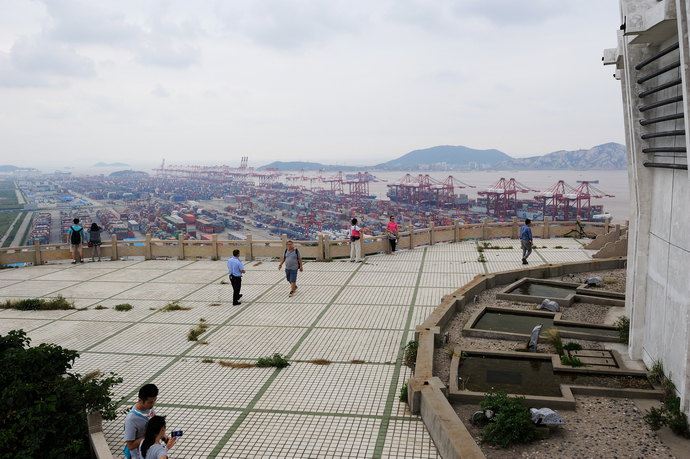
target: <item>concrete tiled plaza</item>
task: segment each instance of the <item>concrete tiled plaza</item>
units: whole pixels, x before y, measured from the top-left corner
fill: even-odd
[[[172,457],[438,457],[422,422],[397,400],[400,388],[411,373],[401,363],[401,349],[412,337],[412,332],[442,298],[478,274],[522,267],[517,240],[491,241],[514,249],[484,251],[487,263],[479,263],[476,242],[441,244],[390,255],[369,256],[363,265],[343,261],[306,263],[295,298],[288,298],[288,286],[274,261],[249,262],[243,284],[243,305],[231,306],[231,286],[219,282],[226,278],[225,261],[125,260],[78,265],[58,264],[0,271],[0,299],[60,295],[73,300],[80,311],[30,311],[0,310],[0,334],[18,328],[26,329],[34,344],[52,342],[81,352],[75,370],[83,374],[92,370],[113,371],[125,379],[116,389],[116,396],[124,398],[123,409],[135,402],[137,387],[150,380],[161,388],[157,412],[168,417],[168,426],[183,428],[185,437],[174,448]],[[588,260],[593,253],[582,248],[583,241],[569,239],[535,240],[540,248],[530,257],[531,264]],[[235,369],[205,362],[201,359],[248,361],[277,352],[287,355],[292,365],[282,370],[258,368]],[[105,423],[105,434],[115,456],[122,452],[123,413],[114,421]],[[185,335],[203,317],[210,326],[201,339],[209,344],[188,342]],[[188,311],[161,312],[157,309],[177,299]],[[117,313],[113,305],[130,302],[134,309]],[[328,359],[331,365],[316,365],[308,360]],[[99,304],[109,309],[93,309]]]

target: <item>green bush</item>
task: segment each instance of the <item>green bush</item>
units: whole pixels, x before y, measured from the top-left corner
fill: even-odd
[[[675,434],[686,438],[690,437],[690,432],[688,424],[688,418],[684,413],[679,410],[675,411],[669,412],[667,416],[667,423],[669,427]],[[678,400],[680,400],[677,396]]]
[[[482,430],[482,441],[487,443],[505,448],[511,445],[531,442],[537,438],[537,431],[528,410],[523,404],[524,397],[509,397],[503,390],[493,393],[487,393],[485,397],[480,404],[482,411],[489,410],[494,411],[494,416],[491,420]]]
[[[258,367],[270,367],[283,368],[289,366],[290,364],[284,356],[278,353],[274,353],[272,357],[263,357],[258,359],[256,365]]]
[[[650,426],[652,430],[657,431],[664,425],[666,424],[665,413],[664,409],[660,408],[652,407],[643,417],[644,421]]]
[[[660,383],[664,380],[665,376],[663,364],[661,360],[655,360],[652,366],[651,370],[649,374],[649,378],[652,382],[656,383]]]
[[[32,298],[17,300],[7,300],[0,304],[0,308],[5,309],[13,309],[26,311],[31,310],[65,310],[74,309],[73,303],[60,296],[54,298]]]
[[[86,413],[90,411],[100,411],[106,420],[116,419],[116,405],[112,399],[112,387],[123,380],[112,373],[105,377],[95,372],[85,376],[69,372],[79,355],[76,351],[68,350],[54,344],[46,344],[30,347],[30,341],[23,330],[14,330],[0,337],[0,398],[3,407],[0,416],[0,457],[24,458],[39,457],[90,458]]]
[[[661,381],[661,385],[665,395],[665,402],[667,405],[672,402],[676,396],[676,387],[672,380],[664,375]]]
[[[119,304],[114,306],[114,310],[121,312],[129,311],[134,307],[130,304],[126,303],[122,304]]]
[[[582,346],[578,343],[572,342],[570,342],[563,345],[563,349],[569,351],[578,351],[582,350]]]
[[[690,439],[690,428],[687,417],[681,410],[681,400],[676,394],[676,386],[664,373],[662,361],[656,360],[653,365],[649,375],[649,379],[657,383],[661,383],[664,393],[663,407],[659,408],[653,407],[647,411],[643,418],[646,423],[654,430],[658,430],[661,426],[666,425],[677,435]]]
[[[579,367],[584,366],[582,362],[578,357],[565,354],[560,356],[561,362],[564,366],[565,365],[573,367]]]
[[[408,399],[408,385],[406,381],[402,386],[400,391],[399,400],[402,402],[407,403]]]
[[[418,347],[418,342],[413,340],[413,341],[408,342],[404,349],[404,353],[403,360],[404,364],[408,367],[414,369],[416,362]]]
[[[481,263],[486,263],[487,261],[483,253],[480,253],[480,254],[477,261]]]
[[[617,328],[619,335],[619,341],[623,343],[627,344],[629,340],[629,336],[630,320],[627,316],[621,316],[614,322],[614,326]]]

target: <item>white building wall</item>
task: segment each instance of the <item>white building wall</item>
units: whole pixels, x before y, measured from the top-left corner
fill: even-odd
[[[628,149],[631,202],[626,310],[631,319],[630,357],[643,359],[647,367],[657,360],[662,361],[667,374],[677,387],[685,412],[690,414],[690,181],[687,169],[670,169],[644,166],[645,162],[687,166],[687,155],[648,154],[641,150],[652,147],[684,147],[689,150],[687,136],[681,135],[642,140],[641,135],[657,132],[688,129],[690,114],[688,110],[690,47],[688,40],[687,17],[690,0],[621,0],[622,21],[627,25],[624,34],[619,36],[618,50],[608,63],[615,63],[622,87]],[[680,49],[661,58],[637,71],[635,65],[677,41],[680,36]],[[639,92],[682,77],[683,83],[641,99]],[[639,84],[636,80],[680,59],[681,67]],[[683,95],[684,100],[645,112],[639,112],[639,106]],[[642,126],[639,121],[684,112],[686,118]]]

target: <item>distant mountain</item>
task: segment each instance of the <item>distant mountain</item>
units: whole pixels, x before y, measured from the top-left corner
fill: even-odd
[[[266,165],[259,167],[258,170],[264,170],[271,169],[283,171],[297,171],[301,170],[308,171],[316,171],[320,170],[331,171],[350,171],[361,170],[362,167],[338,165],[328,165],[312,162],[291,161],[291,162],[276,161]]]
[[[6,173],[18,171],[23,171],[36,170],[33,168],[27,168],[19,167],[12,165],[0,165],[0,172]]]
[[[500,163],[513,159],[506,154],[496,149],[478,150],[463,146],[450,146],[446,145],[412,151],[398,158],[375,166],[375,169],[380,170],[439,169],[452,169],[460,167],[485,168],[494,166]]]
[[[277,161],[259,168],[259,170],[268,169],[317,171],[315,170],[336,171],[375,170],[383,171],[388,170],[452,170],[456,169],[467,170],[532,170],[545,169],[604,170],[625,169],[627,165],[627,154],[625,145],[611,142],[595,146],[591,148],[571,151],[561,150],[543,155],[520,158],[514,158],[503,152],[495,149],[480,150],[462,146],[439,146],[411,151],[396,159],[373,166],[351,166],[333,165],[311,162],[287,162]]]
[[[522,158],[512,158],[497,165],[498,169],[516,169],[521,170],[544,169],[606,170],[623,169],[627,168],[627,155],[625,146],[617,143],[607,143],[590,148],[572,151],[559,150],[545,155]]]
[[[93,167],[130,167],[128,164],[116,162],[117,163],[111,163],[99,162],[93,165]]]

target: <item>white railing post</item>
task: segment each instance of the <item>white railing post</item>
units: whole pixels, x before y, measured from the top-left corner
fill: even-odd
[[[185,258],[184,243],[184,237],[183,233],[179,233],[178,238],[178,259],[180,260],[184,260]]]
[[[34,245],[34,266],[39,266],[42,264],[41,249],[40,242],[35,240]]]
[[[213,234],[211,238],[212,248],[212,260],[218,260],[220,259],[219,255],[218,240],[218,234]]]
[[[145,260],[150,260],[153,258],[152,253],[151,239],[152,237],[150,233],[147,233],[145,239],[145,255],[144,253]]]
[[[246,240],[248,247],[247,254],[246,252],[245,259],[248,261],[252,261],[254,260],[253,251],[253,237],[251,233],[247,233]]]
[[[118,243],[117,236],[113,234],[111,237],[111,261],[115,261],[119,259],[118,248]]]

